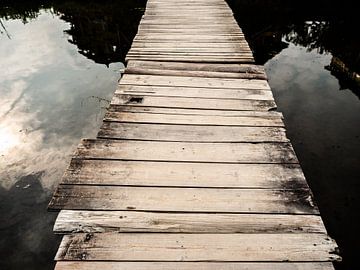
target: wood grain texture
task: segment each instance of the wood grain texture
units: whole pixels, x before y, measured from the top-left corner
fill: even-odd
[[[237,73],[205,71],[189,71],[167,70],[155,69],[135,68],[127,68],[127,74],[131,74],[152,75],[159,75],[182,76],[202,77],[223,78],[246,79],[262,79],[266,80],[267,78],[266,76],[261,74],[245,73]]]
[[[231,163],[298,163],[297,158],[290,143],[195,143],[142,141],[100,140],[84,139],[77,149],[75,155],[77,158],[94,159],[108,159],[131,160],[166,161],[193,162],[208,162]]]
[[[72,159],[72,160],[62,179],[62,183],[70,184],[136,186],[193,187],[253,188],[266,189],[302,189],[308,187],[301,169],[299,165],[295,164],[290,165],[280,164],[232,164],[210,163],[155,162],[104,160],[90,160]]]
[[[137,113],[134,106],[131,110],[130,108],[121,106],[116,110],[108,111],[105,116],[104,121],[112,121],[134,123],[148,123],[190,125],[232,126],[277,127],[285,127],[281,117],[271,114],[261,116],[261,114],[252,114],[252,111],[247,117],[245,113],[236,117],[236,114],[230,115],[226,115],[223,111],[219,111],[217,115],[216,112],[212,111],[213,115],[206,115],[210,110],[202,111],[196,111],[190,110],[186,111],[173,111],[173,115],[170,111],[164,110],[167,108],[144,108],[144,110]],[[163,110],[152,110],[154,109],[165,109]]]
[[[139,75],[129,74],[125,74],[120,81],[120,85],[139,85],[162,86],[171,86],[194,87],[220,88],[229,89],[245,89],[266,90],[270,90],[269,84],[264,80],[257,80],[237,79],[215,78],[189,77],[169,76]]]
[[[168,97],[139,95],[123,94],[119,94],[115,93],[111,101],[111,105],[127,105],[145,107],[157,107],[178,108],[201,109],[233,110],[240,110],[238,111],[248,110],[252,111],[257,110],[268,111],[276,108],[276,103],[272,100],[251,100],[221,99],[198,98],[178,97]]]
[[[72,262],[61,261],[57,262],[55,270],[96,270],[100,269],[105,270],[172,270],[176,269],[179,270],[192,270],[196,269],[201,270],[335,270],[331,262],[316,262],[290,263],[286,262],[276,263],[244,263],[204,262],[98,262],[90,261],[92,262],[80,261],[82,262],[74,261]]]
[[[253,261],[267,261],[271,262],[278,261],[331,261],[338,260],[338,256],[334,254],[336,244],[324,234],[218,234],[188,234],[134,233],[130,234],[120,233],[104,233],[100,234],[81,234],[65,235],[63,239],[59,250],[56,256],[56,260],[91,260],[138,261],[228,261],[233,262],[240,261],[244,262]]]
[[[234,117],[262,117],[274,119],[283,118],[282,112],[273,111],[275,110],[269,111],[247,111],[225,110],[198,109],[170,108],[139,107],[128,105],[110,105],[108,108],[108,112],[117,112],[146,113],[162,114],[173,115],[182,115],[205,116],[221,116],[232,117],[235,119]]]
[[[104,122],[98,134],[98,138],[115,139],[157,141],[184,142],[260,142],[289,142],[286,136],[284,128],[272,127],[245,127],[223,126],[204,126],[182,125],[147,124],[128,123],[108,122]]]
[[[326,233],[320,217],[315,215],[294,215],[252,214],[212,214],[186,213],[188,214],[176,213],[138,212],[130,211],[83,211],[61,210],[57,218],[54,227],[55,233],[92,233],[115,232],[142,232],[193,233]]]
[[[122,85],[117,89],[115,93],[117,94],[140,95],[152,96],[183,97],[202,98],[225,99],[238,99],[261,100],[274,100],[273,97],[272,92],[268,90],[258,90],[236,89],[219,89],[213,88],[209,89],[205,88],[192,88],[188,87],[182,88],[177,87],[155,86]]]
[[[149,211],[172,212],[232,213],[261,213],[304,214],[318,214],[318,210],[313,201],[309,189],[285,190],[253,189],[233,189],[211,188],[187,188],[141,187],[103,186],[69,185],[60,185],[56,191],[49,206],[50,209],[57,210],[65,209],[70,210],[126,210]]]
[[[226,73],[239,73],[256,74],[265,75],[265,71],[263,66],[256,65],[236,64],[215,64],[207,63],[203,64],[195,63],[168,62],[147,61],[129,61],[127,67],[130,68],[158,69],[165,70],[191,71],[198,71]],[[239,49],[236,47],[229,47],[232,49]],[[202,49],[204,48],[195,47],[195,49]]]

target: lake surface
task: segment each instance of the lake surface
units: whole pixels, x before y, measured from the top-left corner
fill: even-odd
[[[145,1],[124,0],[120,1],[8,1],[0,4],[0,63],[2,72],[0,78],[0,210],[0,269],[53,269],[53,261],[60,239],[51,232],[56,214],[47,212],[46,207],[76,146],[83,137],[95,137],[107,105],[116,87],[127,51],[134,36],[145,5]],[[359,23],[350,6],[314,6],[310,9],[304,4],[285,5],[283,1],[250,1],[228,0],[254,52],[257,63],[265,65],[279,110],[284,113],[288,133],[318,204],[327,229],[340,246],[345,261],[337,265],[337,269],[355,269],[358,242],[356,237],[360,210],[360,114],[359,85],[360,61]]]

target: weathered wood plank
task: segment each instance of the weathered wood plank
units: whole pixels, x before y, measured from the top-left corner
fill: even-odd
[[[252,214],[208,214],[186,213],[188,214],[176,213],[145,212],[125,211],[84,211],[62,210],[57,217],[54,227],[54,233],[92,233],[115,232],[147,232],[188,233],[327,233],[320,216],[314,215],[294,215]]]
[[[285,127],[281,117],[275,117],[243,116],[237,116],[209,115],[191,114],[175,114],[177,113],[172,114],[165,111],[162,113],[156,113],[156,111],[148,113],[144,112],[140,113],[128,112],[126,108],[124,111],[115,112],[111,111],[107,112],[104,119],[106,121],[112,121],[134,123],[148,123],[171,124],[196,125],[231,126],[247,126],[270,127]]]
[[[114,139],[157,141],[190,142],[211,142],[215,143],[220,142],[289,142],[286,136],[284,128],[274,127],[245,127],[223,126],[204,126],[182,125],[150,124],[124,123],[113,122],[104,122],[100,129],[98,136],[99,138]]]
[[[233,89],[241,89],[270,90],[269,84],[264,80],[258,80],[236,79],[214,78],[189,77],[167,76],[141,75],[125,74],[120,81],[120,85],[137,85],[160,86],[171,86],[194,87],[199,87]]]
[[[79,158],[94,159],[108,159],[131,160],[166,161],[197,162],[241,163],[298,163],[296,156],[290,143],[210,143],[178,142],[139,141],[104,140],[100,139],[95,140],[89,139],[83,139],[76,152],[75,156]]]
[[[318,214],[318,208],[314,205],[309,189],[285,190],[253,189],[233,189],[211,188],[190,188],[156,187],[136,187],[114,186],[60,185],[57,189],[49,205],[49,209],[56,210],[60,210],[64,209],[71,210],[130,210],[145,211],[178,212],[231,213],[297,214]]]
[[[274,100],[273,96],[271,91],[267,90],[258,90],[236,89],[223,89],[209,88],[211,89],[203,88],[180,87],[158,86],[149,86],[127,85],[122,85],[114,92],[117,94],[138,95],[157,96],[180,97],[204,98],[223,99],[237,99],[260,100]]]
[[[243,48],[242,52],[239,52],[233,48],[178,48],[174,48],[170,47],[166,48],[139,48],[133,47],[130,54],[148,54],[152,53],[154,54],[158,53],[159,55],[162,54],[186,54],[193,55],[191,54],[200,55],[215,55],[230,56],[228,55],[243,57],[241,56],[247,57],[251,57],[253,52],[249,49]]]
[[[129,61],[127,68],[138,68],[157,69],[170,70],[193,71],[203,71],[229,73],[241,73],[260,74],[264,74],[265,76],[265,71],[263,66],[256,65],[240,64],[206,64],[192,63],[170,62],[143,61]]]
[[[127,54],[126,58],[131,59],[129,58],[146,57],[156,57],[160,59],[170,57],[178,58],[183,57],[194,59],[207,59],[209,58],[216,59],[233,60],[231,59],[240,60],[253,61],[252,53],[241,53],[209,52],[201,52],[203,53],[195,52],[186,52],[182,50],[181,51],[173,49],[170,51],[161,52],[157,51],[141,51],[135,50]]]
[[[263,117],[267,118],[276,119],[283,118],[282,113],[273,110],[269,111],[245,111],[223,110],[218,110],[196,109],[169,108],[143,107],[138,107],[126,105],[110,105],[108,108],[108,112],[128,112],[141,114],[140,113],[156,114],[179,115],[192,115],[211,116],[236,117]]]
[[[71,162],[62,179],[62,183],[67,184],[106,185],[141,186],[208,187],[245,188],[280,189],[304,189],[308,188],[300,166],[296,164],[289,165],[279,164],[222,164],[167,162],[168,163],[156,162],[128,161],[106,160],[85,160],[73,159]]]
[[[96,260],[133,261],[229,261],[233,262],[240,261],[246,262],[251,261],[265,262],[284,261],[332,261],[340,259],[337,255],[332,254],[335,250],[336,244],[324,234],[209,234],[188,234],[134,233],[130,234],[120,233],[104,233],[100,234],[81,234],[65,235],[55,260]]]
[[[151,75],[159,75],[182,76],[205,77],[219,78],[223,78],[246,79],[261,79],[265,80],[267,79],[266,75],[261,74],[245,73],[231,73],[203,71],[189,71],[167,70],[156,69],[136,68],[129,68],[129,66],[126,70],[127,75],[128,74]]]
[[[309,270],[335,270],[331,262],[314,262],[292,263],[287,262],[273,263],[245,263],[223,262],[93,262],[95,261],[88,262],[84,261],[80,262],[76,261],[72,261],[68,262],[64,261],[58,261],[55,270],[96,270],[100,269],[105,270],[171,270],[175,269],[178,270],[237,270]]]
[[[217,56],[218,57],[210,56],[203,56],[199,57],[193,56],[152,56],[141,55],[137,56],[127,56],[125,60],[127,61],[125,62],[132,60],[148,60],[155,61],[153,60],[160,61],[173,61],[188,62],[207,63],[211,62],[216,63],[254,63],[254,60],[249,58],[246,59],[244,58],[221,57]]]
[[[255,110],[268,111],[276,108],[276,103],[272,100],[262,100],[240,99],[225,99],[203,98],[182,97],[178,97],[162,96],[121,94],[115,93],[111,101],[110,105],[126,105],[146,107],[154,107],[177,108],[202,109],[232,110],[237,110],[241,111],[246,110],[254,111]]]

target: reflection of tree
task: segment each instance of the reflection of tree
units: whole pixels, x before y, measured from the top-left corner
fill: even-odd
[[[292,1],[278,0],[274,1],[266,0],[227,0],[234,12],[237,20],[241,26],[250,44],[257,62],[263,64],[274,56],[287,46],[287,41],[308,48],[308,50],[316,50],[320,53],[330,53],[342,62],[347,68],[346,74],[342,74],[341,78],[347,77],[347,81],[354,79],[347,74],[360,73],[360,40],[357,34],[359,24],[357,18],[356,10],[353,5],[349,5],[350,0],[343,0],[342,3],[336,5],[323,1],[317,1],[315,4],[307,0],[303,1]],[[336,72],[332,69],[332,74],[338,78],[340,83],[344,83],[344,79],[339,79],[340,70],[336,68]]]
[[[352,92],[360,98],[360,75],[357,73],[350,70],[340,59],[336,57],[332,57],[331,63],[327,66],[325,68],[330,71],[332,75],[338,79],[340,87],[340,90],[350,89]]]
[[[41,8],[49,8],[48,2],[41,0],[33,0],[25,1],[27,0],[22,1],[2,0],[0,8],[0,17],[6,20],[11,19],[18,19],[25,23],[37,17]]]
[[[145,4],[145,0],[127,0],[123,1],[91,1],[84,5],[74,1],[60,2],[54,5],[54,10],[60,14],[62,19],[70,23],[70,29],[65,32],[70,36],[69,42],[77,45],[79,52],[88,58],[94,60],[95,62],[108,65],[113,62],[119,62],[124,61],[125,56],[131,45],[133,39],[137,31],[137,27],[143,13],[143,8]]]
[[[291,27],[291,32],[286,34],[285,35],[285,40],[293,43],[296,45],[300,45],[306,47],[309,51],[316,49],[320,53],[326,52],[324,40],[326,32],[329,30],[330,23],[327,21],[307,21],[303,22],[292,23]]]
[[[65,31],[69,36],[69,41],[77,46],[80,53],[98,63],[104,64],[108,65],[113,62],[123,62],[126,54],[130,47],[133,39],[137,31],[137,27],[142,15],[145,6],[146,0],[124,0],[120,1],[112,0],[107,0],[99,1],[93,0],[83,1],[79,0],[65,1],[56,0],[50,1],[41,0],[29,1],[6,1],[0,10],[0,18],[9,19],[20,19],[24,24],[38,16],[41,8],[49,8],[63,20],[70,23],[70,29]]]

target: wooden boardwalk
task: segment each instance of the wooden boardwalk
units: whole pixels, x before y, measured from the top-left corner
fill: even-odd
[[[149,0],[137,35],[127,56],[127,67],[113,98],[96,139],[83,139],[78,148],[48,208],[60,211],[53,230],[64,236],[56,257],[56,270],[168,270],[172,269],[187,270],[193,269],[204,270],[328,270],[333,269],[332,261],[339,260],[336,243],[328,236],[291,144],[286,137],[282,114],[278,112],[263,67],[255,65],[251,51],[227,4],[222,0]]]

